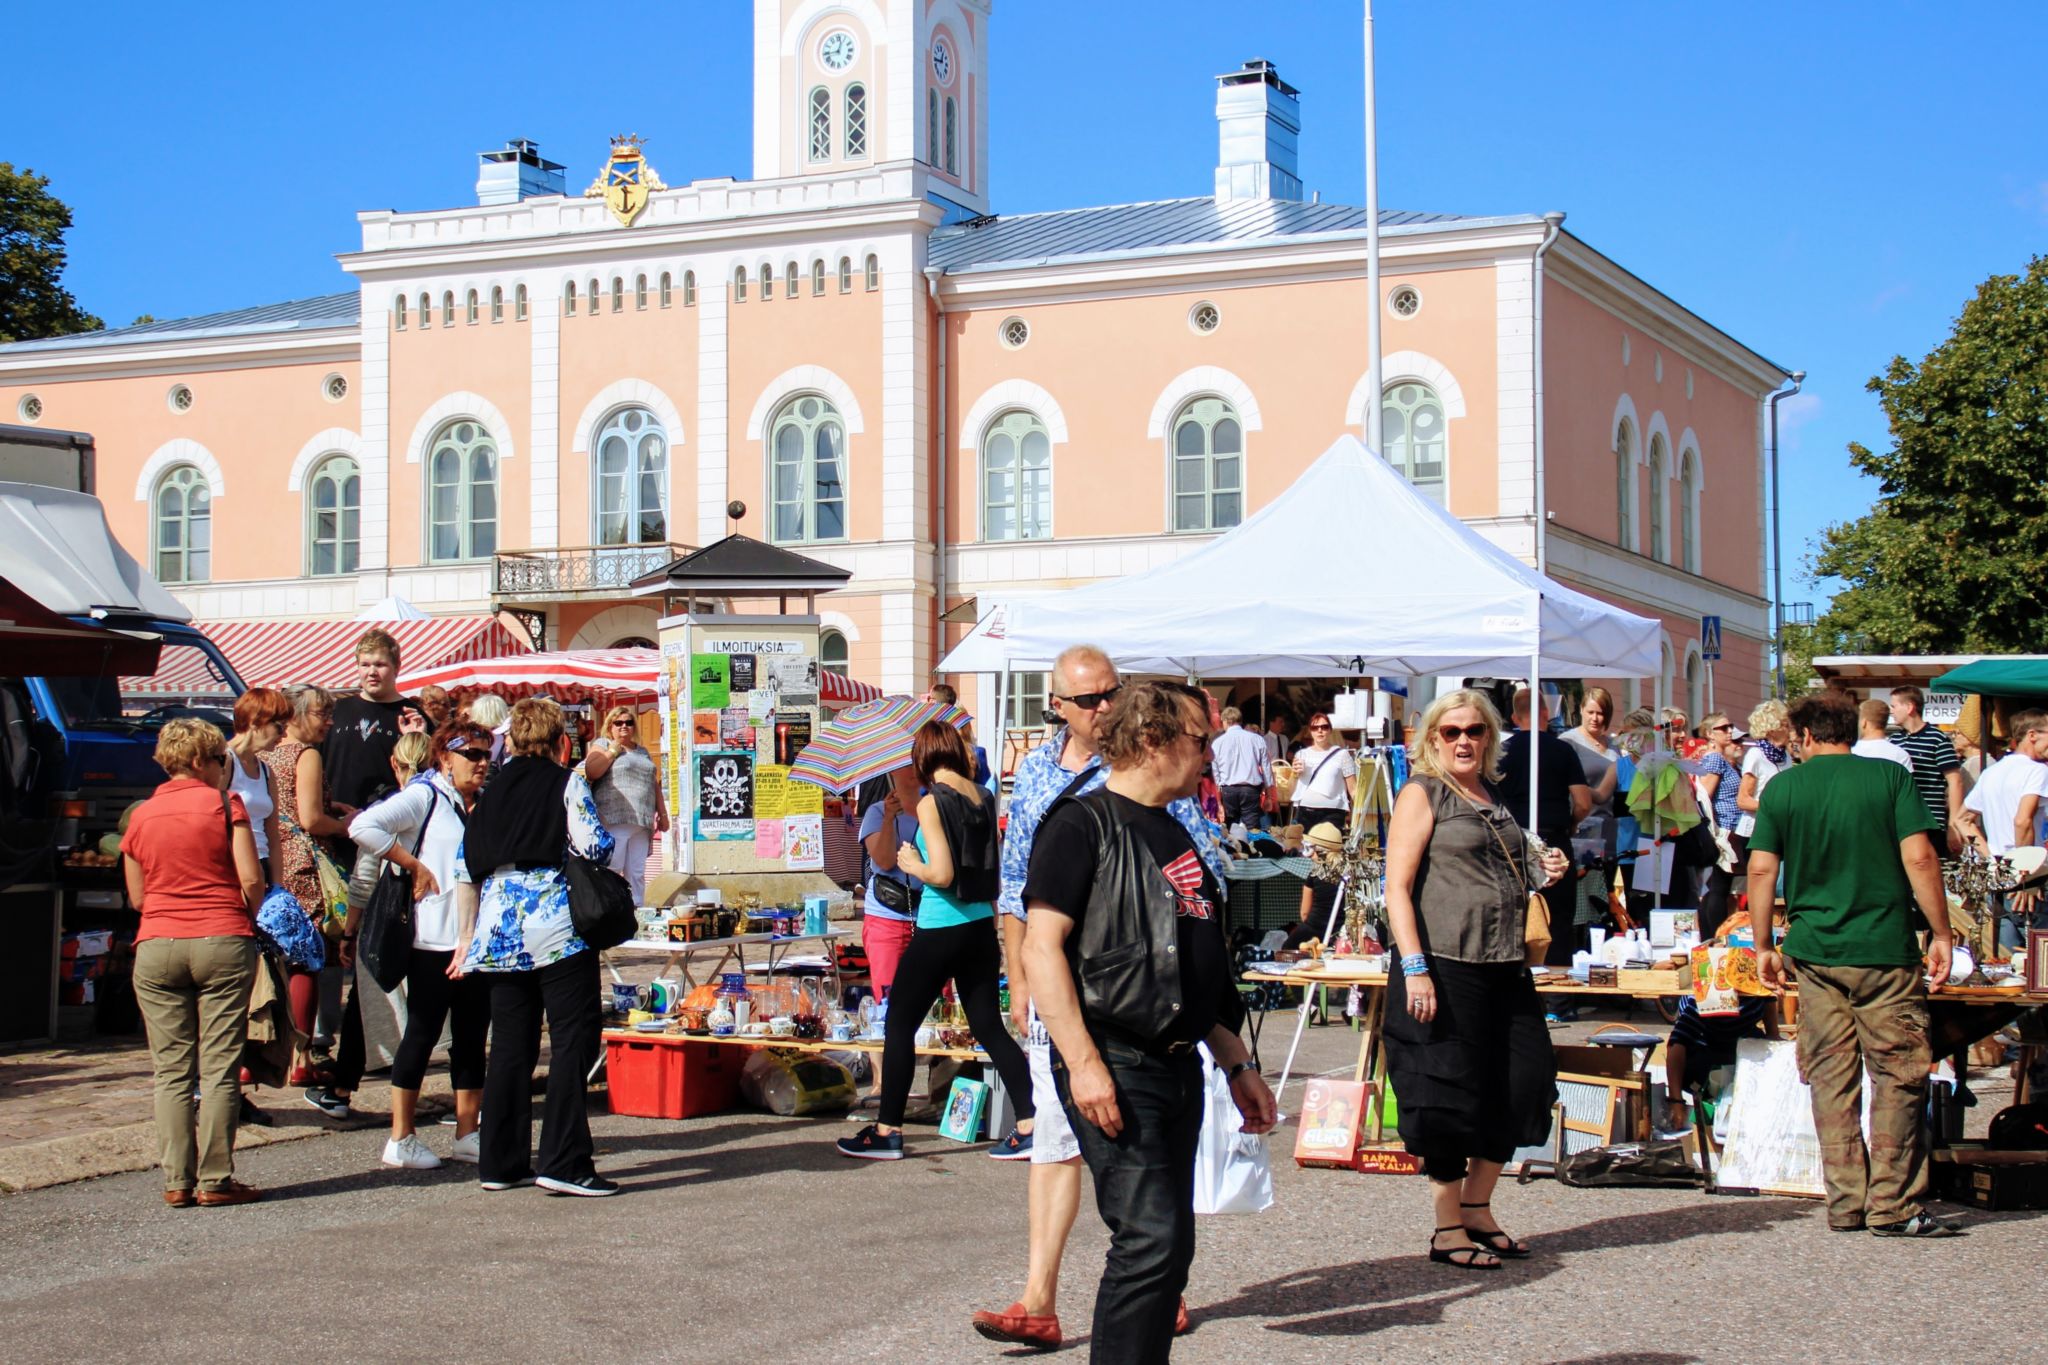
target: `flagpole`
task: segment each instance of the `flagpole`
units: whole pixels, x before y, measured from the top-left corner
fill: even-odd
[[[1377,179],[1376,110],[1373,0],[1363,0],[1363,66],[1364,88],[1365,199],[1367,243],[1368,341],[1366,444],[1374,453],[1382,455],[1383,408],[1379,197]]]

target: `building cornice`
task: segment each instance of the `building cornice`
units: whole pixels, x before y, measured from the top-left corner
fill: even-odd
[[[295,330],[197,338],[170,338],[0,356],[0,380],[58,382],[180,374],[203,370],[224,370],[357,362],[360,357],[360,329],[352,325],[311,330]]]

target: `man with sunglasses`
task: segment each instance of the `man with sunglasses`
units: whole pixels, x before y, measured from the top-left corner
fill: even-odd
[[[1024,758],[1015,773],[1001,854],[1002,876],[998,901],[1013,1020],[1025,1034],[1037,1113],[1028,1190],[1030,1240],[1027,1281],[1023,1297],[1004,1311],[974,1313],[974,1328],[988,1339],[1051,1348],[1062,1341],[1056,1309],[1059,1273],[1065,1245],[1079,1209],[1081,1148],[1062,1107],[1053,1080],[1050,1038],[1031,1006],[1032,988],[1023,952],[1026,920],[1024,892],[1037,833],[1048,810],[1062,794],[1082,795],[1100,788],[1110,775],[1095,752],[1100,723],[1122,687],[1115,665],[1101,649],[1084,643],[1061,652],[1052,669],[1053,710],[1062,724],[1049,740]],[[1164,807],[1185,832],[1220,888],[1229,862],[1193,800],[1184,795]]]

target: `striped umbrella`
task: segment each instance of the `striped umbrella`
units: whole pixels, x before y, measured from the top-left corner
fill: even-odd
[[[847,708],[822,725],[791,767],[787,777],[813,784],[835,793],[843,793],[870,779],[906,766],[911,763],[915,732],[931,720],[940,720],[963,729],[970,721],[969,713],[956,706],[899,695],[882,697]]]

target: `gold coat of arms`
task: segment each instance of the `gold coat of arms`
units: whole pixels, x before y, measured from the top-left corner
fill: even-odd
[[[609,158],[599,175],[585,192],[585,197],[603,198],[614,217],[623,226],[630,226],[644,208],[652,192],[667,189],[645,157],[639,136],[628,135],[614,138]]]

